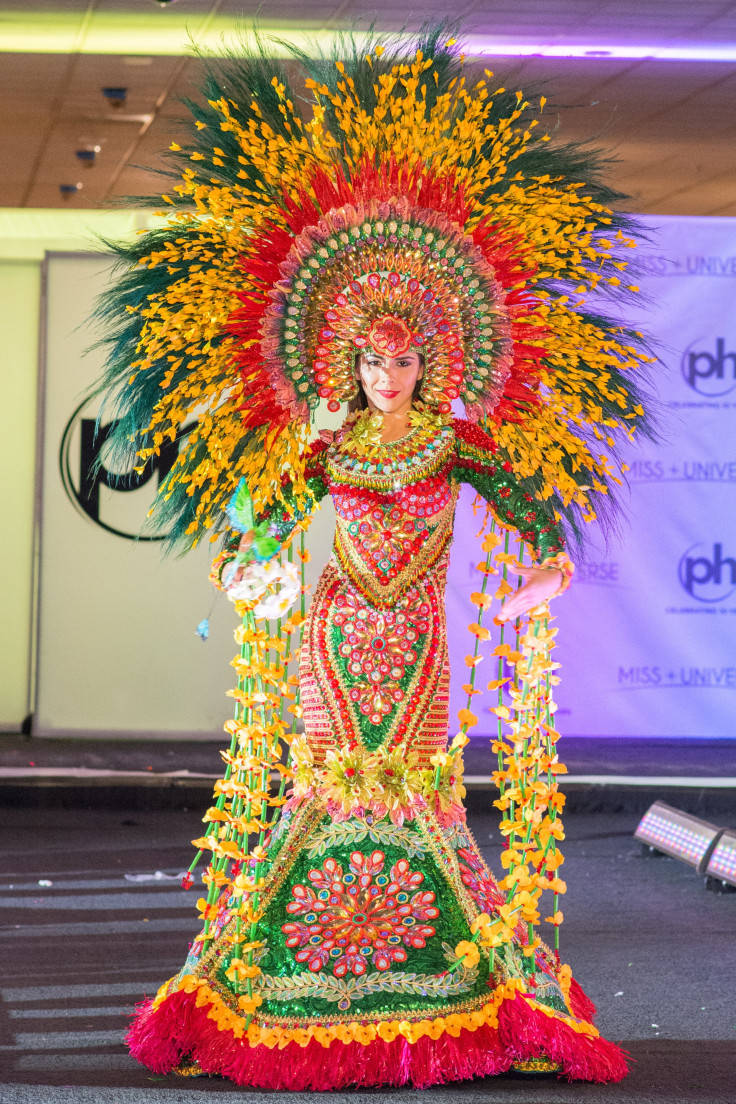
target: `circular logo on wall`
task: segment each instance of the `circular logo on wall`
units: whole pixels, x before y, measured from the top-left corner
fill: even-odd
[[[725,396],[736,388],[736,351],[726,338],[720,336],[712,339],[697,339],[688,346],[681,359],[681,373],[688,387],[705,398],[717,398]]]
[[[172,468],[178,454],[181,440],[191,432],[194,423],[183,426],[175,441],[164,441],[159,455],[150,458],[139,471],[131,467],[124,471],[114,470],[109,440],[117,423],[113,420],[107,423],[98,423],[91,401],[85,400],[74,411],[63,432],[59,452],[59,469],[65,492],[77,511],[109,533],[125,539],[151,542],[163,540],[167,533],[151,527],[144,533],[148,512],[158,489]]]
[[[724,554],[723,544],[715,541],[710,548],[703,541],[688,548],[679,561],[678,570],[679,581],[684,590],[694,599],[700,602],[712,604],[723,601],[731,595],[736,587],[736,557]],[[696,554],[699,549],[704,549],[701,555]]]

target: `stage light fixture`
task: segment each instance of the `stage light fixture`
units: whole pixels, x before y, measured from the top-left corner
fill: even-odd
[[[67,200],[81,190],[83,186],[81,182],[74,184],[59,184],[59,190],[63,199]]]
[[[646,811],[633,836],[651,850],[666,854],[691,866],[700,874],[704,873],[714,848],[724,830],[661,802],[656,802]]]
[[[724,888],[727,885],[736,889],[736,829],[724,829],[710,855],[705,872],[706,878],[706,885],[710,888],[715,888],[713,884],[720,882]]]

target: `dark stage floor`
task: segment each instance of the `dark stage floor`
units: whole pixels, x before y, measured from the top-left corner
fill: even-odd
[[[135,1001],[177,970],[196,927],[196,889],[185,894],[173,876],[191,860],[190,838],[201,832],[200,812],[179,808],[153,809],[154,793],[149,790],[149,808],[22,807],[0,809],[4,856],[0,885],[2,968],[0,1016],[0,1100],[5,1104],[149,1104],[207,1104],[228,1095],[254,1101],[279,1100],[279,1094],[253,1093],[217,1079],[192,1080],[153,1076],[130,1059],[122,1044],[125,1019]],[[628,1079],[615,1087],[495,1078],[418,1092],[394,1090],[329,1095],[336,1104],[376,1101],[473,1104],[558,1104],[606,1102],[613,1104],[725,1104],[736,1097],[736,957],[734,951],[736,896],[706,894],[701,880],[687,867],[668,859],[644,858],[631,836],[638,818],[630,814],[568,815],[564,874],[570,888],[564,902],[563,955],[598,1006],[601,1031],[630,1051],[636,1062]],[[499,841],[494,814],[476,811],[470,821],[493,867],[498,867]],[[292,1102],[321,1099],[315,1094],[289,1094]]]

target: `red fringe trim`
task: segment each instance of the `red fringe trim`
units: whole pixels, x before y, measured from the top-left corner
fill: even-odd
[[[577,981],[571,977],[569,996],[569,1002],[573,1015],[578,1019],[593,1023],[597,1014],[597,1010],[595,1005],[585,993]]]
[[[179,991],[167,998],[155,1011],[149,1003],[143,1004],[126,1037],[133,1057],[158,1074],[170,1073],[186,1056],[196,1060],[206,1073],[222,1075],[240,1085],[283,1091],[328,1091],[354,1086],[411,1085],[419,1089],[451,1081],[500,1074],[516,1063],[543,1055],[561,1065],[563,1077],[603,1083],[621,1081],[628,1071],[625,1053],[612,1043],[577,1032],[563,1022],[533,1009],[521,995],[503,1002],[498,1011],[498,1029],[485,1025],[472,1032],[463,1029],[457,1039],[444,1032],[437,1041],[424,1036],[412,1045],[401,1036],[389,1043],[379,1039],[369,1044],[332,1042],[327,1049],[312,1038],[304,1048],[291,1041],[282,1049],[251,1045],[218,1028],[204,1007],[196,1008],[195,995]]]

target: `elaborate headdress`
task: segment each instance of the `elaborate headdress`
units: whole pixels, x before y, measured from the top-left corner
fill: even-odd
[[[311,416],[322,399],[333,409],[355,394],[355,355],[365,345],[392,354],[415,346],[426,356],[422,400],[444,411],[459,397],[469,418],[487,423],[519,479],[571,517],[595,515],[591,492],[604,493],[616,475],[598,441],[612,449],[644,416],[631,372],[645,360],[638,337],[602,311],[604,297],[624,294],[628,221],[607,207],[614,195],[598,183],[595,156],[549,143],[524,96],[489,85],[490,72],[469,85],[461,58],[437,28],[408,49],[395,41],[343,42],[349,57],[313,60],[280,43],[305,66],[309,103],[292,91],[281,64],[258,52],[209,63],[206,97],[187,145],[171,144],[180,180],[165,200],[173,210],[169,224],[118,250],[126,268],[100,305],[113,348],[102,390],[112,391],[118,444],[144,463],[197,416],[160,494],[160,511],[171,524],[171,539],[186,546],[228,528],[224,508],[240,478],[246,476],[258,508],[278,496],[286,471],[299,490]]]
[[[424,402],[449,412],[451,400],[461,395],[471,418],[491,414],[498,404],[513,363],[510,314],[504,289],[483,250],[438,210],[420,206],[404,197],[332,208],[296,237],[279,269],[280,276],[265,312],[241,313],[239,333],[245,338],[260,331],[262,341],[250,347],[266,358],[266,366],[281,401],[295,419],[305,418],[323,397],[332,410],[356,395],[355,354],[367,346],[395,357],[412,346],[425,351],[427,371],[421,394]]]

